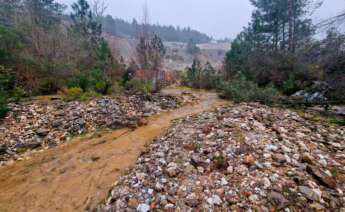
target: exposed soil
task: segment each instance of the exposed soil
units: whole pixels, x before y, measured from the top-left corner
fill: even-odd
[[[147,119],[147,125],[138,128],[134,130],[127,129],[123,129],[112,131],[105,131],[75,139],[74,141],[64,144],[52,149],[31,155],[29,159],[17,162],[12,165],[0,168],[0,211],[81,211],[94,208],[98,203],[105,199],[109,190],[114,182],[130,168],[134,165],[141,151],[156,137],[162,134],[167,128],[171,126],[171,121],[177,119],[214,108],[225,103],[225,102],[217,98],[216,94],[210,93],[196,93],[202,100],[199,104],[186,106],[181,108],[155,115]],[[166,93],[178,93],[181,91],[167,90]]]

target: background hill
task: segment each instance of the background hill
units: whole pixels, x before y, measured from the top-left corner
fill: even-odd
[[[192,54],[187,52],[187,47],[188,43],[182,42],[173,42],[165,41],[164,45],[166,49],[166,53],[164,63],[164,70],[184,70],[186,67],[191,65],[194,59],[198,59],[202,63],[210,62],[213,67],[220,68],[224,59],[225,54],[230,48],[230,44],[223,42],[211,41],[208,43],[196,44],[199,50],[197,53]],[[120,36],[115,36],[108,34],[105,35],[110,47],[116,56],[120,57],[122,56],[125,62],[129,64],[131,60],[136,57],[136,47],[139,41],[135,38],[132,38]]]
[[[183,28],[171,26],[151,25],[149,26],[151,34],[156,34],[165,41],[188,42],[192,40],[196,43],[200,44],[201,43],[207,43],[213,39],[207,35],[196,30],[194,30],[188,27],[187,28]],[[143,25],[138,23],[136,19],[133,19],[132,23],[126,21],[118,18],[114,18],[109,14],[102,19],[103,31],[111,35],[119,37],[126,37],[137,38],[143,26]]]

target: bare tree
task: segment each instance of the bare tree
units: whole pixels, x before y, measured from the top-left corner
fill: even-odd
[[[140,28],[139,37],[139,43],[137,47],[137,60],[141,68],[141,69],[146,70],[144,69],[149,69],[149,49],[150,45],[149,36],[149,14],[147,1],[145,1],[145,3],[143,6],[143,15],[142,24]]]
[[[150,23],[149,12],[147,1],[145,1],[145,3],[143,7],[143,13],[142,32],[141,36],[144,37],[145,40],[148,40],[149,38],[149,27]]]
[[[107,0],[92,0],[92,11],[95,16],[97,22],[100,23],[101,23],[101,20],[105,13],[105,12],[108,7],[107,2]]]

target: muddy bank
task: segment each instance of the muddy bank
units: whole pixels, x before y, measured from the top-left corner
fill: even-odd
[[[206,112],[178,121],[151,145],[148,150],[143,152],[137,161],[137,165],[127,175],[122,177],[110,193],[105,204],[98,206],[98,211],[136,211],[147,212],[151,210],[164,211],[275,211],[345,211],[345,200],[344,196],[345,186],[345,127],[333,125],[309,114],[301,114],[288,110],[272,108],[258,104],[241,104],[232,106],[223,107],[216,111]]]

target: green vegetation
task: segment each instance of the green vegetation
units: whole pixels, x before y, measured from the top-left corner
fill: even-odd
[[[188,86],[192,88],[207,89],[215,89],[220,84],[221,80],[221,78],[217,72],[211,65],[210,63],[206,63],[203,67],[201,64],[198,60],[194,60],[192,66],[186,68],[186,73],[180,76],[181,80],[181,84],[184,86]]]
[[[133,92],[150,93],[152,91],[152,87],[151,84],[146,83],[142,80],[138,79],[133,79],[129,81],[124,85],[124,88],[128,91]]]
[[[231,45],[231,49],[227,52],[224,60],[223,67],[220,71],[216,71],[208,63],[204,66],[197,61],[193,62],[192,66],[187,68],[185,74],[180,77],[182,85],[194,88],[216,89],[222,97],[238,102],[244,101],[248,102],[255,101],[267,104],[284,104],[289,96],[301,90],[320,97],[322,99],[306,100],[300,97],[306,105],[317,104],[326,105],[328,101],[345,102],[345,96],[344,89],[345,71],[345,34],[337,31],[332,28],[328,30],[327,35],[324,39],[320,40],[315,39],[315,33],[316,29],[308,15],[312,12],[311,8],[317,9],[320,5],[320,1],[312,0],[291,1],[279,0],[272,2],[264,0],[250,0],[255,9],[252,14],[252,19],[248,26],[234,39]],[[189,52],[194,52],[195,44],[191,41],[188,45]]]
[[[56,0],[13,0],[9,1],[0,1],[0,12],[7,15],[0,17],[0,116],[4,116],[9,109],[6,104],[11,101],[19,101],[24,97],[35,95],[48,95],[60,93],[66,94],[66,100],[84,100],[95,97],[101,94],[105,95],[132,89],[136,92],[150,92],[158,89],[165,50],[162,40],[157,36],[148,36],[143,39],[143,48],[138,48],[138,55],[144,55],[142,63],[138,65],[134,62],[131,63],[131,76],[123,77],[127,69],[123,59],[115,57],[106,40],[102,35],[102,29],[107,28],[102,26],[102,15],[95,11],[94,5],[90,6],[87,0],[77,0],[72,5],[72,12],[70,16],[63,15],[67,7]]]
[[[331,123],[336,124],[340,126],[345,126],[345,120],[333,118],[330,118],[329,121]]]
[[[211,38],[205,34],[189,28],[189,27],[181,29],[179,27],[169,26],[153,25],[149,25],[149,28],[152,33],[157,35],[166,41],[184,42],[186,43],[192,40],[197,43],[205,43],[210,42]],[[123,20],[118,18],[114,18],[110,15],[106,15],[102,20],[103,30],[111,35],[120,36],[124,34],[129,35],[133,37],[138,37],[138,31],[142,31],[143,25],[138,23],[137,19],[133,19],[132,23]]]
[[[276,0],[278,1],[270,2],[263,0],[250,0],[255,9],[252,14],[252,20],[249,24],[237,37],[232,43],[231,49],[226,55],[224,63],[223,77],[227,81],[231,81],[239,75],[244,76],[247,80],[251,80],[261,87],[265,87],[271,83],[280,91],[286,95],[290,95],[299,90],[304,90],[310,88],[314,81],[325,81],[330,88],[321,92],[331,100],[336,98],[344,100],[345,98],[344,92],[345,86],[341,79],[345,79],[345,64],[343,59],[339,59],[345,57],[345,35],[332,29],[327,32],[327,37],[322,40],[318,40],[314,39],[315,29],[310,18],[311,8],[316,8],[320,6],[319,1],[308,0],[296,1]]]
[[[195,41],[191,40],[187,43],[186,50],[188,53],[193,55],[198,53],[200,50],[194,42]]]
[[[79,87],[74,87],[69,89],[68,88],[66,95],[66,99],[69,100],[77,100],[81,99],[81,98],[83,94],[83,90]]]
[[[239,77],[229,82],[222,82],[218,89],[219,92],[222,97],[227,98],[232,100],[236,103],[243,102],[258,102],[266,104],[280,103],[283,98],[281,94],[272,84],[268,84],[266,87],[262,88],[258,86],[255,82],[247,80],[245,77]]]

